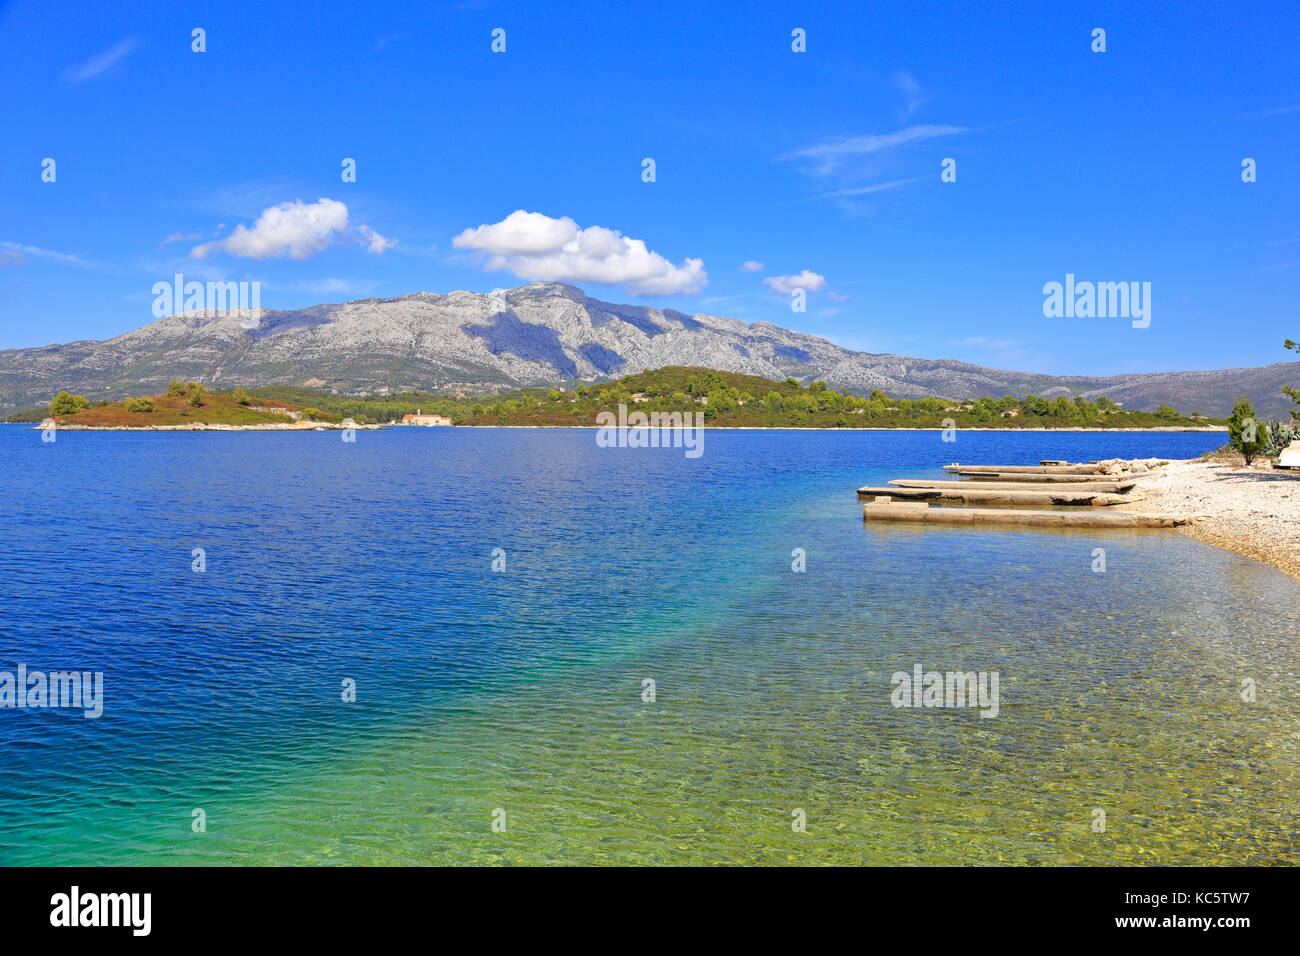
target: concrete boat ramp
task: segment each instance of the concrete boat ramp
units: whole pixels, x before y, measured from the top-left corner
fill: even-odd
[[[975,474],[979,475],[991,473],[1000,474],[1063,475],[1069,476],[1094,475],[1102,473],[1105,467],[1100,463],[1074,464],[1053,462],[1034,466],[964,466],[955,463],[943,466],[943,470],[965,475]]]
[[[1114,477],[1104,474],[1057,474],[1000,472],[972,469],[964,469],[956,473],[963,481],[1033,484],[1069,484],[1073,485],[1097,481],[1110,482],[1117,481]]]
[[[1057,528],[1171,528],[1190,522],[1186,516],[1146,514],[1115,508],[1140,499],[1129,498],[1138,478],[1163,464],[1155,461],[1126,462],[1117,460],[1076,464],[1052,460],[1033,466],[945,466],[944,470],[960,475],[966,480],[894,479],[885,487],[866,486],[858,489],[865,520],[958,525],[1012,525]]]

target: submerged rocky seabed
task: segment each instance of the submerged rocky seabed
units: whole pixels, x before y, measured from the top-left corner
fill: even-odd
[[[0,709],[0,863],[1165,863],[1297,863],[1300,584],[1277,571],[1174,532],[1046,532],[863,525],[854,489],[902,473],[938,477],[947,461],[1193,457],[1218,443],[1217,435],[961,434],[957,450],[934,433],[729,432],[713,435],[697,460],[676,449],[599,448],[590,431],[411,429],[365,432],[353,444],[317,434],[237,435],[62,434],[51,445],[19,428],[0,431],[7,507],[0,565],[6,608],[1,666],[103,672],[103,713]],[[898,672],[997,673],[997,716],[969,706],[894,706]]]

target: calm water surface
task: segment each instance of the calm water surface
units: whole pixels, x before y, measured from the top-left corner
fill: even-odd
[[[932,432],[708,431],[701,459],[667,449],[600,449],[589,430],[436,429],[359,432],[353,445],[333,433],[62,433],[48,445],[31,429],[1,426],[0,668],[103,671],[106,703],[98,721],[69,710],[0,710],[0,864],[421,863],[1300,863],[1296,826],[1300,773],[1300,585],[1276,571],[1172,532],[1048,532],[863,525],[853,489],[897,477],[937,475],[946,461],[1033,463],[1040,458],[1191,457],[1221,443],[1221,435],[961,433],[955,446]],[[1001,713],[891,707],[891,673],[915,666],[1000,672]],[[1092,572],[1094,548],[1106,549],[1106,573]],[[1258,700],[1241,700],[1243,679],[1257,682]],[[791,830],[794,809],[807,813],[807,832]],[[356,681],[356,702],[342,702],[342,681]],[[795,548],[806,552],[806,572],[790,570]],[[643,679],[655,680],[655,702],[642,701]],[[194,548],[206,552],[206,571],[192,571]],[[194,810],[205,812],[207,832],[192,831]],[[505,571],[492,571],[494,549],[504,550]],[[490,829],[499,807],[506,832]]]

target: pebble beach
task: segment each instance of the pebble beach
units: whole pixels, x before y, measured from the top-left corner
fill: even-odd
[[[1137,510],[1186,515],[1196,519],[1181,530],[1195,538],[1269,564],[1300,580],[1300,472],[1272,468],[1270,463],[1258,461],[1249,468],[1240,460],[1199,459],[1172,462],[1138,478],[1131,507]]]

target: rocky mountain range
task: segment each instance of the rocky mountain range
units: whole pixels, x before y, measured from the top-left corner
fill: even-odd
[[[255,324],[242,312],[191,312],[167,317],[114,338],[0,351],[0,409],[19,410],[45,404],[61,388],[99,400],[160,393],[170,379],[195,380],[214,388],[284,384],[306,385],[351,393],[410,390],[475,393],[516,387],[604,379],[669,365],[695,365],[777,379],[824,380],[832,387],[864,394],[875,388],[897,397],[973,398],[1011,394],[1107,396],[1131,408],[1151,409],[1161,403],[1214,416],[1227,414],[1236,395],[1247,394],[1262,415],[1282,416],[1291,405],[1279,386],[1300,384],[1300,361],[1257,368],[1094,377],[1054,376],[982,367],[958,361],[856,352],[823,339],[766,323],[603,302],[563,283],[535,283],[486,295],[459,291],[444,295],[424,293],[284,311],[263,310]]]

